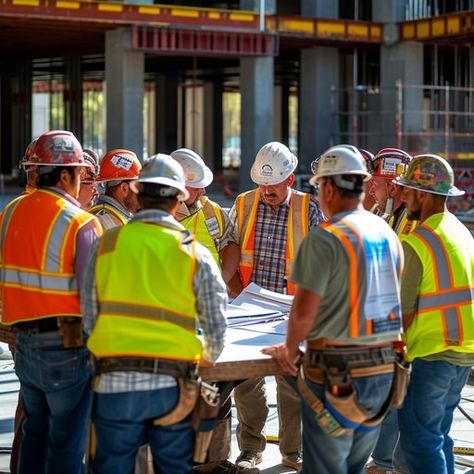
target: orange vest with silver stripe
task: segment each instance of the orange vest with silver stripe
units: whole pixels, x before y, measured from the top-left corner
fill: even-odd
[[[386,318],[375,320],[366,319],[364,310],[365,294],[366,281],[367,265],[365,246],[361,236],[360,229],[357,225],[357,220],[362,220],[362,215],[355,215],[351,222],[350,215],[339,220],[321,223],[319,226],[336,237],[344,249],[348,259],[349,277],[348,285],[349,299],[349,338],[354,339],[372,336],[375,332],[379,334],[384,332],[374,331],[374,324],[385,325],[387,334],[400,329],[401,322],[400,315],[395,313],[395,309],[399,312],[399,306],[388,313]],[[401,271],[401,258],[394,260],[394,256],[385,255],[385,258],[392,258],[393,264],[389,266],[393,269],[393,275],[387,275],[399,280]],[[397,246],[399,252],[401,253],[400,245],[394,234],[392,244]],[[364,227],[364,223],[359,222],[358,224]],[[388,249],[392,243],[388,241]],[[369,226],[375,224],[367,222]],[[367,212],[372,219],[374,217]]]
[[[241,253],[241,258],[239,268],[240,277],[243,286],[246,287],[251,281],[254,265],[254,248],[256,219],[260,197],[260,191],[257,189],[240,194],[236,200],[236,205]],[[310,196],[309,194],[291,190],[290,205],[288,217],[287,228],[285,277],[287,277],[287,286],[288,294],[294,294],[296,290],[295,285],[288,278],[291,273],[293,263],[298,249],[303,239],[309,231],[309,206]]]
[[[82,227],[91,221],[96,222],[98,235],[101,233],[100,225],[94,217],[71,203],[58,193],[45,189],[39,189],[33,193],[24,195],[9,203],[2,214],[0,222],[1,264],[1,275],[2,323],[9,324],[61,315],[80,316],[78,283],[76,279],[74,264],[77,234]]]
[[[413,321],[406,331],[406,338],[408,357],[412,359],[442,352],[447,350],[474,353],[474,241],[468,230],[455,216],[448,212],[431,215],[410,234],[402,236],[402,242],[411,246],[418,256],[423,266],[422,278],[419,290],[418,305]]]

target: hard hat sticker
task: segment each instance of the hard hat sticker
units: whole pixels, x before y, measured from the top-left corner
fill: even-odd
[[[120,155],[114,155],[111,160],[111,163],[115,166],[119,168],[121,168],[128,171],[132,167],[133,163],[132,159],[126,156]]]
[[[70,152],[70,153],[74,152],[74,143],[70,139],[60,137],[62,138],[54,138],[53,140],[52,147],[52,151],[55,152]]]
[[[402,161],[398,158],[392,158],[388,157],[383,160],[382,161],[382,167],[381,172],[385,174],[385,173],[390,174],[395,174],[397,169],[397,167],[400,163]]]
[[[266,164],[262,166],[261,172],[261,176],[264,177],[273,177],[273,169],[270,165]]]

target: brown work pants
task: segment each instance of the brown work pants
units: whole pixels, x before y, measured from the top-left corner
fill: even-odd
[[[238,444],[241,451],[247,450],[261,452],[265,449],[266,441],[264,429],[268,413],[265,378],[261,377],[248,380],[237,386],[234,391],[234,396],[238,419],[237,436]],[[277,406],[279,421],[279,441],[281,454],[285,456],[294,453],[301,452],[301,429],[300,398],[295,390],[287,381],[284,376],[276,376],[277,388]]]

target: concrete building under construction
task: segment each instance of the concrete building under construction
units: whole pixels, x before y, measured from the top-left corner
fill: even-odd
[[[68,129],[75,133],[84,146],[102,153],[111,148],[129,148],[143,157],[185,146],[198,151],[219,176],[229,168],[238,169],[241,189],[250,186],[249,169],[258,148],[270,140],[287,142],[300,158],[299,173],[309,173],[309,163],[332,143],[351,143],[374,152],[383,147],[397,146],[411,153],[434,152],[450,158],[462,187],[468,191],[468,198],[474,198],[474,90],[474,0],[254,0],[188,1],[168,0],[168,4],[156,4],[151,1],[3,0],[0,6],[0,151],[2,175],[16,177],[23,151],[31,139],[48,129]]]

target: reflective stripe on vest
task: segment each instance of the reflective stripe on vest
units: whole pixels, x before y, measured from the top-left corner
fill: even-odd
[[[410,234],[403,236],[403,241],[412,247],[418,256],[423,267],[422,279],[420,284],[417,308],[413,321],[406,332],[408,355],[410,359],[438,353],[449,349],[462,352],[474,352],[474,241],[465,227],[450,212],[443,212],[429,217]]]
[[[116,218],[122,225],[124,225],[129,222],[129,219],[125,216],[119,211],[112,206],[106,203],[100,203],[102,204],[97,204],[88,209],[88,212],[97,216],[100,217],[101,213],[109,214]]]
[[[128,356],[161,357],[168,359],[193,361],[201,358],[202,346],[196,335],[197,320],[195,295],[193,289],[193,280],[196,269],[195,242],[189,232],[145,222],[133,221],[122,227],[117,227],[106,232],[100,243],[95,268],[96,284],[99,313],[96,324],[90,336],[87,344],[92,353],[99,357]]]
[[[92,221],[96,223],[98,233],[100,233],[100,225],[93,216],[75,206],[59,194],[45,189],[40,189],[33,193],[22,197],[8,205],[2,216],[0,231],[2,242],[2,261],[1,276],[3,307],[2,321],[9,324],[59,315],[80,316],[78,283],[75,274],[75,254],[77,233],[84,225]],[[30,223],[34,215],[34,228]]]
[[[239,238],[241,245],[241,258],[239,268],[242,284],[245,287],[250,283],[254,266],[254,253],[256,218],[260,196],[260,191],[257,189],[240,194],[236,201],[236,206],[239,234]],[[309,205],[310,195],[293,190],[291,190],[290,205],[288,213],[285,265],[285,276],[287,277],[287,286],[288,294],[294,294],[296,289],[295,285],[288,279],[290,275],[295,257],[298,249],[303,239],[309,231]]]
[[[408,234],[414,230],[418,222],[413,220],[408,219],[408,212],[406,208],[404,208],[396,220],[394,214],[388,215],[386,221],[395,232],[398,235]]]
[[[354,339],[369,336],[375,333],[374,328],[375,324],[382,324],[390,322],[382,332],[391,332],[400,328],[400,319],[396,314],[394,310],[395,306],[393,304],[387,311],[387,316],[383,318],[375,320],[366,319],[365,314],[365,301],[366,295],[363,289],[366,288],[366,276],[368,272],[365,245],[361,237],[360,230],[347,218],[343,218],[334,222],[326,222],[319,224],[322,228],[336,237],[343,247],[348,259],[349,276],[348,274],[349,314],[348,320],[349,326],[349,338]],[[393,278],[399,278],[400,274],[400,261],[387,267],[394,269]],[[362,219],[362,214],[359,216],[355,216],[355,219]],[[399,295],[397,298],[399,308]],[[385,239],[390,247],[390,243]],[[372,225],[371,221],[368,225]]]

